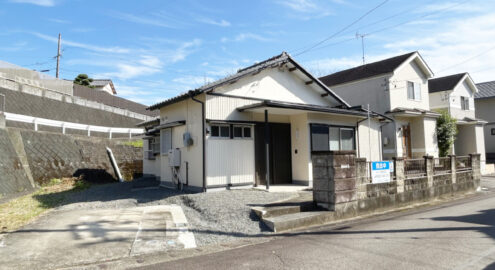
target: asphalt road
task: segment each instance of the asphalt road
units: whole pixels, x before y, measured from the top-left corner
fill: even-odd
[[[147,265],[145,269],[360,269],[495,269],[495,193],[492,189],[479,196],[434,207],[388,215],[339,226],[327,226],[283,236],[268,242],[216,253],[153,265]],[[495,178],[491,184],[495,185]]]

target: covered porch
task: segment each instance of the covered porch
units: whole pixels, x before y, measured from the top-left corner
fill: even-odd
[[[390,159],[395,156],[407,158],[421,158],[426,155],[438,157],[438,148],[436,134],[436,118],[441,115],[435,112],[416,109],[396,109],[386,114],[393,117],[395,121],[387,127],[388,134],[395,137],[393,138],[394,142],[388,142],[391,144],[388,148],[386,159]]]
[[[320,106],[270,101],[263,101],[236,108],[238,112],[245,115],[254,122],[255,172],[254,186],[268,189],[274,185],[291,189],[302,189],[312,185],[313,176],[311,156],[314,151],[343,150],[353,150],[366,149],[361,151],[363,156],[374,154],[378,160],[381,153],[380,148],[380,142],[379,123],[383,118],[371,112],[369,113],[360,109],[345,109]]]

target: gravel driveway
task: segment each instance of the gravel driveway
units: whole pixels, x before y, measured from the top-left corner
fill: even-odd
[[[198,246],[230,241],[245,237],[253,237],[271,233],[260,221],[258,217],[251,212],[250,207],[291,198],[298,195],[294,193],[269,193],[264,191],[251,189],[247,190],[236,190],[194,194],[188,194],[166,189],[155,189],[133,190],[131,182],[110,184],[93,186],[87,190],[71,195],[64,204],[56,210],[115,208],[124,208],[149,205],[161,205],[176,204],[181,206],[189,223],[189,229],[194,233]]]

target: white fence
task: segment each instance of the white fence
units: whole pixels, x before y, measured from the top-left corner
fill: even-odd
[[[80,130],[87,131],[87,135],[91,137],[91,132],[102,132],[109,133],[109,138],[112,138],[112,134],[128,134],[130,139],[133,134],[143,134],[145,130],[137,128],[121,128],[98,126],[88,125],[76,123],[53,120],[11,113],[5,112],[5,116],[6,120],[27,123],[34,124],[34,130],[37,131],[39,125],[54,127],[58,127],[62,129],[62,133],[65,134],[67,129]]]

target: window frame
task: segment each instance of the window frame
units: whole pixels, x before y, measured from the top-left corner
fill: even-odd
[[[460,100],[461,104],[461,109],[465,111],[469,111],[470,110],[469,105],[469,101],[470,103],[469,97],[461,96]]]
[[[217,140],[224,140],[231,139],[231,138],[233,135],[233,130],[229,124],[210,124],[210,127],[209,138]],[[226,127],[229,129],[229,133],[228,136],[222,136],[222,132],[221,131],[222,127]],[[214,136],[212,131],[213,129],[213,127],[218,127],[218,136]]]
[[[422,100],[421,85],[420,83],[411,81],[406,81],[407,99],[413,101],[420,101]],[[410,96],[410,89],[412,90],[411,95],[412,93],[412,99]],[[412,88],[410,87],[411,85],[412,87]]]
[[[235,124],[233,125],[232,126],[232,139],[242,139],[246,140],[254,138],[253,137],[253,131],[252,126],[249,125]],[[241,137],[236,137],[234,132],[235,128],[241,128]],[[245,128],[249,128],[250,130],[250,137],[245,137],[244,130]]]
[[[494,136],[495,136],[495,128],[491,128],[491,135]]]
[[[357,136],[356,127],[352,126],[340,125],[334,125],[315,123],[310,123],[310,135],[311,143],[310,148],[311,152],[338,151],[350,151],[348,150],[342,150],[342,130],[352,130],[353,134],[353,139],[352,141],[353,145],[353,149],[351,150],[357,150],[357,142],[356,144]],[[328,143],[326,144],[328,148],[329,149],[323,150],[314,150],[313,131],[314,126],[315,127],[323,127],[327,129],[329,133],[326,133],[328,139]],[[338,128],[338,137],[339,135],[338,141],[339,147],[338,145],[339,150],[330,150],[330,128]],[[320,133],[324,135],[325,137],[325,133]]]
[[[172,128],[165,128],[160,130],[160,154],[163,155],[167,156],[168,155],[168,151],[173,148],[172,135]],[[169,132],[170,137],[169,142],[165,142],[165,144],[162,140],[162,136],[164,141],[166,139],[165,134],[167,132]],[[164,148],[167,143],[169,147],[170,148],[166,149]]]

